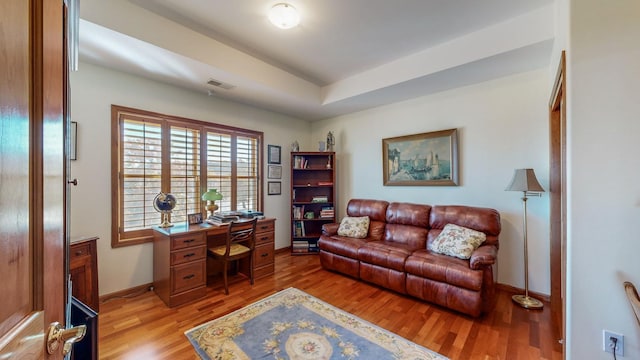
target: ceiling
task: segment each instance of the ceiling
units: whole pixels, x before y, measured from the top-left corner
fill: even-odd
[[[547,66],[553,42],[553,0],[324,0],[320,1],[294,0],[288,1],[301,12],[301,24],[293,29],[282,30],[269,23],[265,13],[279,0],[83,0],[81,4],[80,55],[81,60],[175,85],[209,95],[282,113],[306,121],[322,119]],[[211,78],[224,86],[206,84]]]

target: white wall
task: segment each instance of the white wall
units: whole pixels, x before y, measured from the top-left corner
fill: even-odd
[[[640,285],[640,230],[639,225],[640,216],[640,100],[640,2],[633,0],[602,1],[598,0],[569,0],[568,97],[569,206],[568,222],[567,359],[611,359],[612,355],[602,352],[602,329],[625,334],[625,359],[640,359],[640,329],[623,291],[623,281],[628,280]]]
[[[264,143],[282,146],[283,177],[282,182],[282,196],[265,196],[265,215],[276,218],[276,248],[289,246],[290,239],[288,230],[289,212],[289,156],[290,144],[294,139],[298,140],[302,148],[309,146],[311,128],[309,123],[278,114],[166,85],[86,63],[81,63],[79,72],[71,73],[71,107],[72,121],[78,121],[78,160],[71,162],[71,176],[78,179],[79,185],[71,189],[71,236],[90,235],[98,236],[99,291],[101,295],[107,294],[152,282],[152,244],[147,244],[111,249],[111,165],[110,161],[111,119],[111,104],[119,105],[255,130],[264,132]]]
[[[548,83],[548,69],[542,69],[432,95],[313,123],[312,143],[323,140],[329,130],[333,131],[336,137],[339,205],[338,216],[343,216],[347,201],[351,198],[366,198],[434,204],[458,204],[496,208],[502,215],[502,226],[497,271],[498,282],[524,288],[522,217],[521,193],[504,191],[516,168],[533,167],[543,187],[548,188],[549,148],[548,139],[548,101],[551,89]],[[382,138],[393,137],[456,128],[459,133],[460,187],[411,187],[383,186],[382,173]],[[549,201],[547,193],[541,198],[532,198],[528,203],[530,290],[546,294],[550,294],[549,271]]]

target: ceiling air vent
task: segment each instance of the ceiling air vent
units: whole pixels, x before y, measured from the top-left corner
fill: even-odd
[[[214,79],[209,79],[207,82],[207,84],[213,86],[227,90],[233,89],[235,86],[230,84],[224,83]]]

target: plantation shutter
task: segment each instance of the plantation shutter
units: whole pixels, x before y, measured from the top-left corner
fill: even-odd
[[[171,214],[171,221],[175,223],[187,221],[187,214],[201,212],[200,169],[200,131],[197,129],[192,129],[187,127],[171,126],[170,135],[170,193],[176,197],[176,205]]]
[[[258,207],[256,201],[258,197],[258,143],[256,139],[242,136],[237,136],[236,159],[237,168],[236,172],[237,186],[236,192],[237,196],[236,205],[236,210],[256,210]]]
[[[207,131],[207,189],[217,189],[224,197],[215,203],[219,206],[219,211],[228,211],[232,209],[233,198],[232,177],[232,158],[231,135],[218,132]]]
[[[126,238],[133,238],[148,235],[139,231],[141,231],[159,223],[160,215],[154,210],[152,201],[161,189],[162,157],[162,128],[160,123],[149,120],[143,120],[132,117],[122,119],[121,144],[121,170],[120,181],[122,190],[120,200],[122,207],[119,230],[122,236]]]

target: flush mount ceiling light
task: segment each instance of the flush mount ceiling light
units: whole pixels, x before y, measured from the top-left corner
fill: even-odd
[[[299,14],[297,10],[291,5],[286,3],[278,3],[272,7],[270,11],[268,16],[270,21],[276,26],[283,29],[287,29],[292,28],[298,25],[300,20]]]

